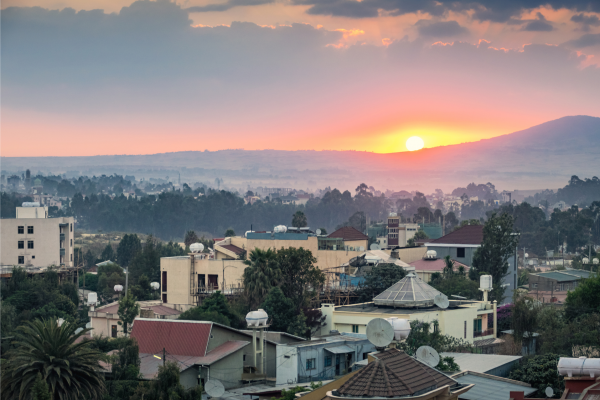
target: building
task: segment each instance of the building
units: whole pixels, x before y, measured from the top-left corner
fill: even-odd
[[[337,386],[336,388],[327,392],[325,400],[381,399],[400,400],[418,399],[423,400],[458,400],[458,396],[470,390],[474,386],[470,384],[462,384],[450,377],[396,349],[391,349],[369,355],[369,362],[367,366],[361,369],[342,383],[336,381],[327,386]]]
[[[445,260],[437,256],[437,253],[433,250],[434,253],[430,253],[429,252],[430,256],[424,255],[421,259],[414,261],[409,264],[414,270],[418,277],[422,280],[426,282],[431,282],[431,276],[435,273],[442,273],[446,265]],[[454,267],[456,271],[462,266],[467,274],[470,267],[456,260],[452,260],[454,263]]]
[[[387,248],[402,247],[406,247],[409,239],[413,238],[416,233],[419,229],[419,224],[408,223],[400,224],[400,217],[395,213],[391,213],[388,218]]]
[[[277,359],[282,360],[278,367],[276,384],[300,383],[329,380],[338,377],[354,370],[356,362],[367,359],[367,355],[376,350],[374,345],[368,341],[365,334],[338,333],[316,338],[309,341],[277,345]]]
[[[277,344],[304,340],[286,333],[274,332],[266,335],[264,351],[264,369],[267,374],[262,374],[262,366],[254,364],[253,335],[247,331],[242,331],[213,322],[151,319],[139,318],[134,321],[131,334],[138,342],[141,362],[140,371],[145,379],[153,379],[164,361],[175,361],[181,370],[180,382],[186,389],[213,379],[221,381],[226,389],[242,386],[242,381],[275,377],[280,360],[275,358]],[[260,337],[256,337],[257,347],[260,347]]]
[[[581,279],[589,278],[592,274],[590,271],[571,269],[569,270],[559,270],[537,273],[533,273],[529,275],[529,295],[538,300],[544,302],[564,303],[568,292],[575,289]]]
[[[473,267],[473,259],[475,252],[481,245],[483,241],[483,225],[466,225],[438,239],[429,241],[425,244],[428,250],[434,250],[439,258],[443,258],[448,255],[453,259],[469,267]],[[501,284],[505,285],[504,302],[502,303],[510,302],[517,287],[517,268],[516,257],[514,256],[508,259],[509,266],[507,275],[503,279]]]
[[[459,365],[461,371],[475,371],[498,377],[508,377],[511,369],[517,365],[522,357],[520,356],[499,355],[489,354],[466,353],[442,352],[439,357],[453,357],[455,362]]]
[[[440,333],[445,334],[468,341],[478,347],[482,347],[482,342],[496,338],[497,330],[496,303],[473,301],[449,301],[449,307],[444,309],[434,305],[434,298],[439,292],[421,280],[413,273],[409,273],[407,276],[380,294],[371,302],[349,305],[336,306],[332,304],[322,304],[321,309],[326,324],[320,331],[321,336],[327,334],[332,330],[347,332],[366,334],[366,326],[374,318],[397,318],[431,323],[437,320]],[[493,322],[492,329],[488,328],[490,318]]]
[[[34,267],[41,268],[51,266],[63,266],[70,267],[74,266],[73,257],[74,217],[48,218],[48,208],[35,203],[23,203],[23,207],[16,207],[16,219],[2,219],[1,228],[1,264],[7,266],[14,265],[26,267]]]
[[[120,319],[118,314],[119,302],[112,303],[95,309],[93,307],[87,312],[90,318],[91,336],[116,337],[124,336],[122,328],[119,324]],[[140,307],[140,316],[144,318],[161,319],[177,319],[182,312],[190,308],[190,305],[183,305],[163,303],[159,300],[151,301],[139,301],[138,304]]]
[[[466,371],[450,376],[456,381],[464,385],[474,385],[468,392],[460,394],[458,398],[461,400],[506,400],[510,397],[510,393],[514,391],[523,391],[527,397],[536,392],[537,388],[532,388],[529,384],[522,382],[474,371]]]

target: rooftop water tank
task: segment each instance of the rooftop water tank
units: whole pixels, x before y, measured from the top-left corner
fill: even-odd
[[[190,251],[193,253],[202,253],[204,249],[204,245],[200,243],[194,243],[190,245]]]
[[[492,290],[492,276],[490,275],[483,275],[481,276],[480,277],[480,288],[483,290]]]
[[[246,239],[248,234],[249,233],[254,233],[254,231],[246,231],[245,234]]]
[[[398,340],[397,341],[405,339],[409,336],[411,329],[409,320],[392,317],[386,319],[392,326],[394,330],[394,340]]]
[[[40,207],[40,203],[38,202],[23,202],[21,206],[24,207]]]
[[[427,250],[425,258],[428,259],[437,259],[437,252],[434,250]]]
[[[262,309],[258,309],[257,311],[253,311],[249,312],[246,316],[247,325],[250,327],[251,326],[266,326],[268,318],[268,314]]]
[[[589,376],[593,378],[600,376],[600,358],[588,358],[586,357],[572,358],[560,357],[558,364],[558,371],[560,375],[569,377],[576,376]]]

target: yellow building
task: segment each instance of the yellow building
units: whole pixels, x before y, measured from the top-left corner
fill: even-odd
[[[366,326],[374,318],[393,318],[406,319],[410,321],[432,322],[438,320],[440,332],[478,345],[478,341],[496,338],[497,329],[496,324],[496,303],[477,301],[458,301],[450,300],[448,308],[441,308],[434,304],[434,297],[440,293],[421,280],[413,273],[409,273],[405,278],[375,298],[373,302],[350,305],[338,306],[331,304],[323,304],[321,310],[326,319],[326,324],[318,334],[328,334],[332,330],[366,334]],[[489,318],[493,318],[493,328],[487,329]]]

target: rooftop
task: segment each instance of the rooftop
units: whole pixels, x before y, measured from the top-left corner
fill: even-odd
[[[534,393],[537,389],[533,388],[528,384],[522,382],[471,371],[467,371],[462,373],[451,376],[458,382],[462,384],[474,384],[475,386],[467,392],[460,395],[460,399],[471,400],[479,400],[483,399],[490,400],[506,400],[510,398],[510,391],[522,391],[527,395]]]
[[[423,281],[412,272],[407,274],[404,278],[374,298],[375,305],[384,305],[398,307],[426,307],[434,305],[434,298],[441,293]]]
[[[158,354],[163,351],[163,347],[169,354],[205,357],[209,338],[213,322],[196,321],[162,320],[138,318],[134,322],[131,335],[137,339],[140,353]]]
[[[485,354],[463,353],[444,352],[439,355],[445,357],[449,356],[454,358],[455,362],[459,365],[461,371],[474,371],[486,373],[509,363],[512,363],[522,358],[522,356],[511,356],[503,355]]]
[[[592,273],[589,271],[572,269],[572,270],[551,271],[531,274],[531,275],[538,276],[549,279],[555,280],[559,282],[573,281],[581,279],[589,278]]]
[[[169,315],[178,315],[182,312],[171,307],[166,306],[163,304],[158,304],[159,300],[158,300],[154,302],[149,302],[139,301],[138,304],[141,309],[151,309],[155,314],[168,316]],[[113,302],[113,303],[100,307],[96,308],[94,312],[98,313],[117,314],[119,306],[119,302]]]
[[[459,244],[472,245],[480,245],[483,241],[483,225],[466,225],[446,235],[432,241],[428,242],[428,246],[434,246],[437,244],[454,244],[461,245]]]
[[[368,313],[391,314],[396,314],[403,315],[419,313],[426,312],[440,312],[445,310],[436,306],[430,307],[410,308],[378,306],[371,302],[368,303],[364,303],[351,305],[339,306],[335,307],[336,311]]]
[[[240,255],[245,253],[245,250],[239,247],[234,245],[229,244],[227,245],[221,245],[219,246],[225,249],[231,251],[236,254]]]
[[[331,233],[326,237],[333,238],[340,238],[346,241],[368,240],[370,238],[364,234],[353,227],[346,226],[339,229]]]
[[[414,267],[416,271],[437,271],[442,272],[446,265],[444,258],[438,258],[436,259],[422,259],[409,263],[410,266]],[[454,267],[456,271],[461,266],[465,267],[465,271],[469,271],[469,266],[466,265],[455,260],[451,260],[454,262]]]

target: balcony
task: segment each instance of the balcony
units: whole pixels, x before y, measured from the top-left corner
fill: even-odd
[[[60,248],[60,255],[63,256],[65,255],[65,250],[64,248]]]
[[[63,241],[65,240],[65,235],[64,233],[60,233],[60,240]]]
[[[487,330],[480,331],[476,331],[473,333],[473,337],[475,338],[492,335],[494,334],[494,329],[489,329]]]

